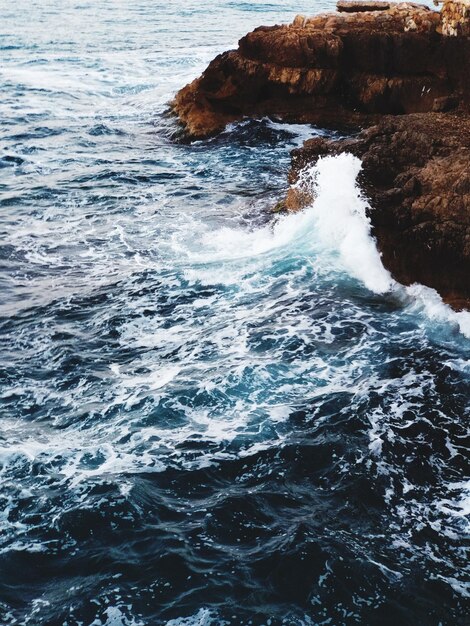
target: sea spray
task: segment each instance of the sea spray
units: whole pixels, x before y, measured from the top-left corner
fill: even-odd
[[[367,288],[379,294],[390,291],[395,283],[390,274],[383,266],[375,241],[371,234],[371,224],[367,214],[370,208],[356,181],[362,162],[352,155],[345,153],[338,156],[320,158],[316,165],[303,171],[300,185],[309,186],[314,202],[305,210],[280,217],[273,226],[269,225],[248,232],[238,228],[223,228],[198,234],[198,245],[192,244],[188,254],[192,261],[210,263],[254,257],[271,253],[276,255],[300,252],[320,255],[324,253],[339,254],[340,264],[350,275],[364,283]]]
[[[467,338],[470,338],[470,311],[455,311],[448,305],[444,303],[441,297],[436,290],[420,284],[414,284],[404,288],[405,298],[410,309],[417,312],[421,311],[432,324],[438,323],[449,324],[458,328],[459,332]]]
[[[300,255],[333,281],[335,274],[345,272],[362,283],[372,292],[380,295],[389,293],[405,307],[425,318],[428,323],[441,323],[456,327],[465,337],[470,337],[470,313],[465,311],[457,312],[443,302],[441,297],[434,289],[418,284],[403,286],[396,282],[384,266],[373,235],[369,213],[373,210],[356,181],[362,167],[361,160],[348,152],[335,156],[322,157],[315,164],[302,170],[296,186],[313,199],[304,210],[279,217],[274,223],[249,230],[227,226],[214,230],[191,218],[191,227],[186,228],[186,234],[177,233],[173,236],[172,246],[190,266],[184,271],[187,278],[209,284],[218,283],[233,284],[245,279],[248,288],[249,278],[262,270],[267,271],[270,264],[277,260]]]
[[[338,261],[343,269],[377,295],[391,293],[406,307],[425,316],[428,321],[455,325],[464,336],[470,338],[470,313],[466,311],[455,311],[443,302],[439,294],[432,288],[416,284],[405,287],[396,282],[384,265],[373,234],[369,212],[373,210],[356,181],[362,166],[360,159],[348,153],[320,158],[315,165],[303,169],[296,185],[313,200],[305,210],[280,217],[274,224],[248,231],[238,228],[224,227],[214,231],[205,230],[201,224],[199,246],[187,245],[186,252],[192,264],[199,263],[205,268],[195,272],[193,264],[187,276],[198,276],[229,283],[238,281],[247,269],[274,257],[302,254],[307,257],[315,258],[315,265],[329,265],[333,270]],[[175,240],[174,244],[181,251],[181,243]]]
[[[273,226],[269,225],[248,232],[235,228],[223,228],[203,234],[200,240],[200,245],[189,252],[190,259],[208,263],[250,258],[268,254],[291,254],[295,253],[314,254],[319,262],[323,263],[320,257],[326,253],[329,262],[333,261],[328,255],[339,257],[340,266],[372,291],[379,294],[387,293],[396,285],[390,274],[384,267],[374,239],[371,234],[371,224],[367,214],[370,208],[356,181],[362,162],[353,155],[345,153],[338,156],[320,158],[316,165],[303,171],[300,184],[308,186],[314,200],[306,210],[280,217]]]
[[[311,210],[315,218],[315,236],[319,237],[325,246],[337,249],[344,267],[350,274],[364,283],[367,288],[376,293],[386,293],[392,289],[394,282],[390,274],[384,267],[371,232],[371,224],[366,212],[370,208],[356,182],[362,166],[359,158],[347,153],[336,156],[328,156],[320,159],[309,176],[313,183],[314,200]]]
[[[400,286],[376,296],[365,287],[345,242],[354,222],[370,234],[368,221],[349,221],[357,196],[352,157],[337,158],[325,180],[310,168],[318,201],[299,213],[268,218],[267,210],[281,196],[292,149],[317,130],[257,120],[231,126],[223,136],[189,145],[169,141],[176,121],[164,115],[166,102],[233,41],[257,25],[291,21],[291,6],[278,0],[268,3],[176,0],[158,5],[151,1],[101,3],[19,2],[0,4],[0,20],[5,37],[2,62],[2,150],[2,212],[0,326],[0,555],[0,621],[1,625],[212,626],[266,626],[358,623],[463,624],[468,607],[466,535],[468,507],[466,440],[470,349],[445,305],[424,312],[432,293],[420,285],[424,300]],[[312,2],[298,0],[295,11],[311,12]],[[369,238],[358,240],[359,265]],[[332,227],[319,228],[329,216]]]
[[[368,213],[372,209],[357,184],[357,178],[362,166],[360,159],[348,153],[343,153],[337,156],[321,157],[314,166],[305,168],[301,173],[298,185],[308,189],[313,199],[311,205],[307,210],[315,216],[315,228],[314,237],[318,237],[326,248],[336,249],[345,268],[350,275],[362,281],[367,288],[376,293],[381,294],[392,292],[400,298],[404,304],[415,310],[421,310],[431,322],[456,324],[463,335],[470,338],[470,312],[464,311],[457,312],[443,302],[442,298],[434,289],[417,284],[405,287],[398,284],[384,267],[374,238],[371,233],[371,223]]]

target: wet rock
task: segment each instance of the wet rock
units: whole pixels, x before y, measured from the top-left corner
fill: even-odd
[[[399,282],[406,284],[418,282],[437,289],[447,302],[458,308],[470,306],[470,118],[464,114],[423,113],[392,117],[387,115],[376,125],[360,133],[357,137],[340,140],[317,138],[307,141],[303,147],[293,152],[290,182],[295,184],[302,169],[315,163],[319,157],[347,151],[361,158],[363,165],[360,183],[372,207],[370,214],[373,229],[384,264]],[[287,196],[290,210],[300,208],[313,199],[305,195],[305,189],[293,186]]]

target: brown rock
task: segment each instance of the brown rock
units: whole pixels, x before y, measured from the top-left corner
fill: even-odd
[[[470,306],[470,118],[463,114],[424,113],[393,117],[387,115],[376,125],[362,132],[357,138],[335,141],[319,138],[308,140],[303,147],[293,152],[290,182],[295,183],[301,168],[314,163],[321,156],[347,151],[361,158],[364,166],[359,181],[373,208],[370,214],[373,230],[385,265],[399,282],[406,284],[418,282],[437,289],[446,300],[455,306]],[[299,209],[312,199],[301,193],[296,196],[295,191],[290,193],[290,206]]]
[[[220,55],[213,60],[201,77],[179,91],[172,105],[188,135],[199,138],[211,135],[223,129],[226,124],[247,116],[271,115],[283,119],[333,126],[349,127],[370,125],[376,121],[378,114],[396,114],[430,111],[447,97],[457,98],[458,105],[463,102],[470,89],[470,64],[462,61],[470,58],[470,39],[443,37],[436,32],[440,14],[423,6],[410,3],[389,3],[388,9],[355,13],[331,13],[308,18],[298,15],[292,24],[258,28],[241,39],[238,49]]]

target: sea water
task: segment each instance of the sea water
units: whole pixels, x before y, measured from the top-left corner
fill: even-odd
[[[303,212],[277,217],[270,210],[285,193],[290,150],[324,129],[263,119],[242,121],[213,139],[186,144],[174,140],[179,126],[168,113],[168,102],[177,90],[201,73],[211,59],[257,25],[290,22],[297,13],[309,14],[333,8],[333,2],[149,0],[16,0],[0,0],[0,624],[38,626],[169,626],[458,625],[468,624],[470,600],[468,557],[470,500],[469,433],[470,326],[468,313],[453,313],[430,288],[398,285],[384,267],[371,234],[368,203],[355,182],[362,164],[350,154],[324,159],[303,173],[302,181],[315,191],[316,201]]]

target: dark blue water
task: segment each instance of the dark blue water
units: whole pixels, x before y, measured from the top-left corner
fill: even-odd
[[[296,13],[308,14],[332,7],[330,2],[133,1],[0,1],[0,624],[38,626],[310,626],[324,624],[459,626],[470,623],[469,539],[470,487],[469,429],[470,327],[467,315],[451,313],[430,290],[396,286],[382,267],[364,217],[365,202],[353,184],[358,165],[350,155],[327,162],[312,173],[319,199],[306,213],[275,219],[270,210],[285,191],[290,149],[322,129],[257,120],[230,127],[217,139],[182,146],[172,138],[179,127],[166,108],[174,92],[202,71],[210,59],[255,26],[290,21]]]

